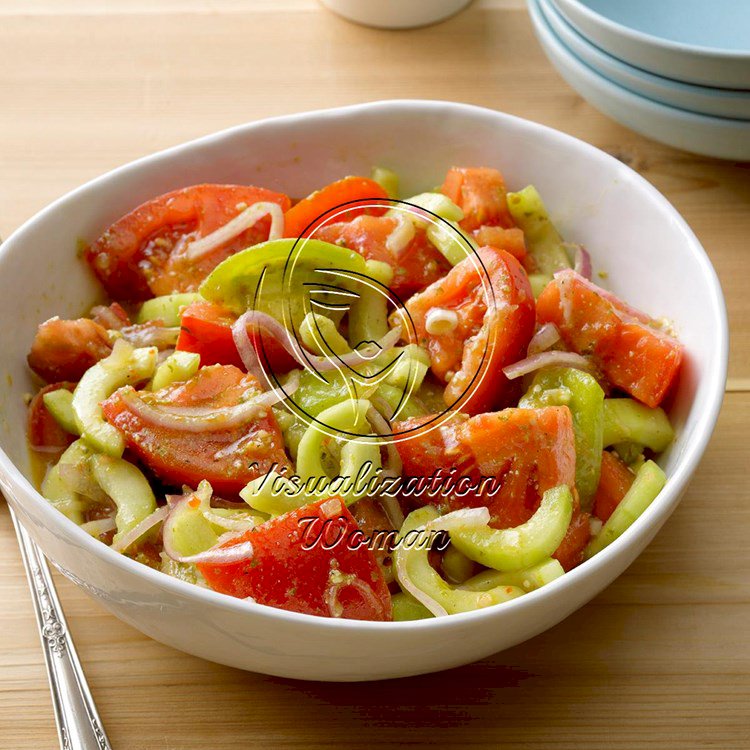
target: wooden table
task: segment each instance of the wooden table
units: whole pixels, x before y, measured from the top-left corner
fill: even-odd
[[[713,441],[682,505],[656,539],[630,570],[593,602],[545,634],[483,662],[438,675],[362,685],[306,684],[241,672],[195,659],[152,641],[111,616],[58,575],[61,598],[113,745],[126,750],[251,748],[398,745],[593,748],[750,748],[750,501],[747,442],[750,437],[750,169],[693,156],[647,141],[596,112],[557,76],[536,44],[524,6],[510,0],[476,2],[469,10],[442,25],[403,34],[350,26],[310,0],[8,0],[0,5],[0,235],[6,235],[48,202],[88,179],[141,155],[216,130],[265,116],[391,97],[443,98],[489,106],[554,126],[618,155],[666,194],[695,230],[718,269],[728,301],[733,340],[727,398]],[[54,748],[57,744],[38,638],[15,540],[4,504],[0,519],[0,747],[9,750]]]

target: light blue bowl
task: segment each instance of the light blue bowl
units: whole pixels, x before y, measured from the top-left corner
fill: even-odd
[[[541,10],[552,29],[562,42],[584,62],[614,82],[636,93],[662,103],[703,114],[740,119],[750,119],[750,92],[700,86],[658,76],[625,63],[601,50],[578,33],[555,8],[551,0],[540,0]]]
[[[750,90],[750,2],[746,0],[554,0],[555,7],[579,33],[606,52],[632,65],[664,77],[707,86]]]
[[[590,67],[571,52],[555,34],[543,15],[538,0],[529,0],[529,11],[536,35],[550,61],[567,82],[595,107],[624,125],[650,138],[684,150],[713,157],[738,161],[750,161],[750,121],[716,117],[698,114],[657,102],[633,92],[611,81]]]

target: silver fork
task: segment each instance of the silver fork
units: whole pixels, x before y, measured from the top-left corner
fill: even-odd
[[[23,527],[8,503],[8,508],[16,531],[31,592],[42,644],[51,692],[55,718],[62,750],[111,750],[111,746],[104,730],[81,665],[62,610],[47,563],[41,551]]]

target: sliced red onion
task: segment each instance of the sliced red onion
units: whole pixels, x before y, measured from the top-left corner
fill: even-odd
[[[587,250],[580,244],[572,244],[572,243],[567,246],[573,249],[574,271],[589,281],[591,280],[593,271],[592,266],[591,257]]]
[[[251,529],[255,526],[255,522],[251,517],[247,516],[243,518],[234,518],[223,516],[208,509],[203,512],[204,517],[211,523],[223,529],[237,533],[242,533]]]
[[[92,308],[90,312],[90,317],[107,329],[112,330],[121,330],[128,323],[109,306],[101,305],[97,305]]]
[[[547,366],[574,368],[588,372],[593,372],[595,368],[587,358],[574,352],[556,351],[545,351],[528,357],[504,368],[503,372],[508,379],[512,380]]]
[[[167,327],[150,323],[122,327],[120,331],[124,339],[134,346],[139,347],[155,346],[159,349],[164,349],[173,347],[176,345],[180,330],[178,326],[172,327]]]
[[[30,449],[36,452],[48,454],[61,453],[65,451],[65,446],[43,445],[38,445],[30,444]]]
[[[286,352],[304,368],[311,368],[320,373],[335,369],[341,364],[354,367],[372,359],[374,355],[391,349],[400,341],[401,329],[397,326],[384,335],[375,345],[363,347],[340,356],[328,357],[315,355],[303,349],[282,324],[270,315],[259,311],[249,310],[239,317],[232,327],[232,335],[239,354],[247,370],[262,382],[267,380],[258,355],[248,335],[248,328],[257,331],[263,331],[283,347]]]
[[[387,453],[387,464],[382,468],[392,476],[399,476],[402,471],[402,461],[395,445],[391,440],[385,441],[385,446]],[[375,433],[382,436],[389,436],[393,433],[389,424],[383,416],[375,408],[371,406],[366,415],[367,420]]]
[[[280,238],[283,234],[284,226],[284,217],[282,209],[276,202],[257,202],[246,208],[234,218],[213,232],[190,243],[184,251],[187,258],[193,260],[201,257],[238,236],[256,224],[259,220],[267,215],[271,217],[271,224],[268,239],[272,240]]]
[[[144,519],[132,529],[124,534],[111,545],[112,549],[118,552],[123,552],[130,546],[151,529],[167,518],[170,512],[170,507],[167,505],[160,507],[155,511]]]
[[[532,355],[540,353],[550,348],[560,340],[560,333],[557,327],[554,323],[549,322],[542,325],[534,335],[529,343],[527,350],[527,355]]]
[[[100,518],[81,524],[80,528],[96,538],[116,529],[116,523],[114,518]]]
[[[252,558],[254,550],[251,542],[245,541],[238,544],[226,547],[213,547],[203,552],[187,556],[175,555],[167,553],[169,557],[177,562],[188,564],[215,564],[219,565],[239,562]]]
[[[119,393],[122,400],[131,411],[145,421],[165,428],[198,433],[208,431],[223,430],[246,424],[262,414],[265,410],[285,399],[299,386],[299,379],[291,378],[285,392],[280,389],[263,392],[235,406],[218,408],[198,407],[183,407],[149,404],[142,399],[132,387],[123,388]]]

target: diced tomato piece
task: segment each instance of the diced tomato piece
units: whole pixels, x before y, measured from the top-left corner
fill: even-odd
[[[527,250],[523,231],[519,228],[504,228],[496,226],[484,225],[474,232],[474,237],[477,243],[481,246],[489,245],[495,248],[505,250],[522,262],[527,256]]]
[[[374,556],[354,533],[358,531],[357,523],[339,497],[318,501],[266,522],[224,545],[228,547],[247,541],[251,542],[253,553],[247,560],[225,564],[203,563],[198,566],[209,586],[214,590],[240,598],[252,597],[256,602],[283,609],[319,616],[363,620],[387,621],[392,619],[391,600],[385,580]]]
[[[537,316],[540,323],[552,322],[556,324],[565,343],[579,354],[590,355],[610,382],[650,407],[656,407],[661,403],[677,376],[682,358],[682,347],[677,340],[643,321],[648,319],[641,313],[635,313],[610,293],[601,289],[572,270],[567,270],[557,274],[545,288],[537,301]]]
[[[329,184],[300,201],[286,211],[284,236],[289,237],[311,236],[319,224],[318,219],[325,221],[324,216],[346,203],[358,201],[364,203],[382,201],[388,198],[386,191],[375,181],[366,177],[350,176]],[[335,217],[335,221],[349,220],[364,213],[379,215],[387,210],[388,206],[385,202],[382,207],[370,208],[353,206]]]
[[[526,274],[516,258],[503,250],[485,246],[477,252],[489,280],[490,291],[486,289],[484,274],[477,269],[475,259],[470,257],[459,263],[443,278],[407,301],[406,306],[414,324],[420,345],[429,350],[433,375],[446,384],[444,396],[446,404],[469,414],[473,414],[508,405],[513,400],[514,386],[502,373],[502,368],[522,358],[534,331],[535,309],[533,294]],[[457,325],[452,331],[440,334],[427,332],[427,316],[433,308],[452,311],[457,315]]]
[[[231,328],[237,317],[230,311],[215,303],[197,301],[186,307],[181,317],[180,331],[176,347],[177,350],[198,353],[201,358],[201,365],[226,364],[245,369],[233,338]],[[261,350],[268,360],[268,365],[274,373],[284,373],[298,366],[296,362],[276,340],[264,337]],[[249,337],[257,352],[260,346],[258,333],[251,329]]]
[[[115,222],[85,252],[84,256],[111,297],[118,300],[143,300],[156,295],[195,291],[208,274],[223,260],[238,251],[267,239],[271,220],[266,216],[240,235],[195,259],[191,259],[183,252],[190,241],[208,235],[234,218],[246,207],[258,202],[274,202],[285,212],[292,203],[286,195],[253,186],[202,184],[173,191],[146,202]]]
[[[71,381],[78,381],[86,370],[112,352],[112,345],[106,330],[102,326],[90,319],[64,320],[54,317],[39,325],[27,359],[30,368],[46,382]]]
[[[621,459],[609,451],[603,451],[602,456],[600,480],[593,501],[593,514],[603,522],[607,521],[630,488],[634,480],[635,476]]]
[[[390,251],[387,246],[388,238],[398,225],[397,219],[391,217],[363,215],[350,222],[340,222],[323,225],[314,232],[314,238],[335,244],[342,245],[362,255],[365,259],[379,261],[390,265],[393,269],[394,275],[389,287],[397,296],[408,296],[421,290],[445,276],[452,266],[427,238],[424,229],[416,229],[414,237],[408,245],[398,253]]]
[[[488,506],[492,525],[501,528],[516,526],[528,520],[537,508],[544,492],[548,489],[564,484],[573,488],[575,481],[575,447],[571,413],[567,407],[546,407],[541,409],[508,408],[502,411],[453,420],[439,428],[415,432],[413,437],[395,443],[403,463],[403,476],[434,476],[439,468],[446,472],[455,467],[458,476],[467,476],[477,481],[483,478],[497,478],[502,485],[496,494],[488,485],[481,494],[461,496],[454,493],[447,498],[448,509]],[[430,417],[396,423],[393,431],[401,433],[429,422]],[[416,501],[422,503],[436,501],[426,496]],[[438,496],[437,502],[447,502]],[[441,481],[445,487],[445,473]]]
[[[513,227],[514,223],[507,206],[506,189],[502,174],[497,170],[490,168],[471,168],[453,167],[448,172],[441,191],[463,210],[465,216],[459,225],[468,231],[472,231],[484,225],[490,225],[508,228]]]
[[[75,438],[64,430],[51,415],[44,404],[43,397],[46,393],[64,388],[72,391],[76,384],[71,382],[60,382],[45,386],[34,396],[29,405],[27,427],[27,432],[29,443],[32,449],[37,449],[50,454],[50,458],[55,458],[55,453],[61,453],[72,443]]]
[[[194,487],[205,478],[217,494],[236,494],[251,480],[270,471],[276,463],[279,469],[290,466],[279,427],[271,409],[265,409],[262,414],[241,425],[197,433],[157,424],[135,413],[123,397],[124,389],[120,389],[102,404],[105,419],[123,433],[128,447],[158,476],[167,483],[177,486],[185,484]],[[217,365],[202,368],[189,381],[172,385],[153,393],[144,391],[131,392],[145,403],[157,407],[203,407],[209,410],[236,406],[261,391],[256,379],[235,367]]]
[[[577,566],[582,562],[585,548],[591,538],[590,519],[590,514],[583,511],[576,505],[566,534],[558,548],[552,556],[559,561],[563,568],[568,571]]]

